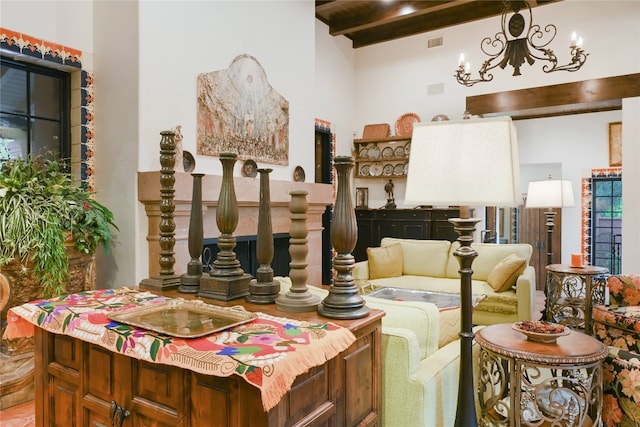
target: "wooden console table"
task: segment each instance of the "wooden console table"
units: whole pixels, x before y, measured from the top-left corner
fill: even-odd
[[[57,425],[74,426],[105,426],[118,425],[125,427],[148,425],[161,426],[299,426],[306,425],[363,426],[379,426],[381,418],[381,322],[384,312],[372,309],[368,317],[356,320],[330,320],[335,324],[349,329],[357,340],[348,348],[329,361],[298,376],[290,389],[274,408],[265,413],[259,390],[239,376],[220,377],[201,374],[184,368],[135,359],[80,339],[35,328],[36,362],[36,425],[40,427]],[[239,300],[224,302],[207,300],[206,302],[223,306],[240,305],[250,311],[309,322],[328,322],[315,312],[301,313],[287,313],[277,310],[276,305],[256,305]],[[189,295],[170,291],[162,295],[189,299]]]
[[[581,332],[571,331],[569,335],[559,337],[555,343],[541,343],[530,341],[520,332],[513,330],[511,324],[499,324],[485,327],[476,333],[476,340],[480,347],[480,371],[478,377],[478,393],[482,422],[484,426],[559,425],[570,427],[587,426],[597,426],[601,424],[603,371],[602,363],[607,354],[607,347],[599,341]]]

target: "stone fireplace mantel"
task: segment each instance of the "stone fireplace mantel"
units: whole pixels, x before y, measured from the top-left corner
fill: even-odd
[[[306,190],[308,194],[307,199],[309,206],[307,214],[308,238],[308,284],[318,286],[322,284],[322,216],[327,206],[334,203],[334,192],[332,184],[305,183],[271,180],[270,186],[272,225],[273,233],[288,233],[291,224],[289,208],[290,197],[289,192],[293,190]],[[156,275],[160,272],[159,257],[159,226],[161,218],[160,204],[161,198],[160,171],[138,172],[138,200],[144,204],[148,222],[147,236],[149,255],[149,277]],[[179,274],[186,272],[186,266],[190,259],[188,248],[188,233],[190,216],[193,179],[189,173],[175,172],[174,214],[176,243],[174,248],[175,256],[174,273]],[[257,234],[259,195],[259,179],[234,176],[234,184],[239,210],[239,220],[234,236],[253,236]],[[204,175],[202,185],[203,219],[204,239],[220,237],[216,221],[216,212],[222,176],[214,175]]]

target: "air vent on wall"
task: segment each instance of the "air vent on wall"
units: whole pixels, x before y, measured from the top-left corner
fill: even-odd
[[[434,84],[428,85],[427,90],[427,94],[430,95],[435,95],[444,93],[444,83],[437,83],[439,84]]]
[[[433,39],[428,39],[428,48],[432,48],[437,47],[443,45],[443,38],[441,35],[440,37],[432,38]]]

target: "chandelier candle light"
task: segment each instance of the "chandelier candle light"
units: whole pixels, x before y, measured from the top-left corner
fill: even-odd
[[[548,24],[542,29],[540,25],[532,23],[532,14],[529,2],[521,0],[509,1],[505,0],[503,12],[501,18],[501,31],[495,34],[493,38],[485,36],[480,45],[481,49],[489,58],[484,61],[479,71],[479,79],[471,79],[470,65],[465,59],[464,53],[460,56],[455,76],[458,83],[469,87],[481,82],[488,82],[494,79],[490,71],[498,66],[503,69],[508,65],[514,67],[513,76],[521,76],[520,67],[526,62],[531,66],[537,59],[547,63],[541,69],[546,73],[558,71],[566,71],[573,72],[579,70],[585,62],[588,55],[582,48],[583,39],[573,32],[569,46],[571,57],[570,62],[564,65],[558,65],[558,59],[554,52],[548,46],[554,40],[558,30],[554,24]]]
[[[475,226],[481,219],[469,218],[469,206],[516,206],[521,199],[519,179],[520,175],[516,131],[510,117],[493,118],[418,123],[414,125],[406,188],[405,202],[409,204],[461,206],[461,218],[449,219],[458,234],[459,247],[453,252],[459,262],[461,307],[460,358],[460,375],[455,426],[477,426],[475,406],[472,346],[474,335],[472,327],[472,263],[478,253],[471,245],[474,238]]]

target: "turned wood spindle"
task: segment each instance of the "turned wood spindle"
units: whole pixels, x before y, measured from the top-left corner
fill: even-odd
[[[161,131],[160,154],[161,173],[160,178],[161,190],[161,202],[160,206],[161,216],[161,220],[159,226],[159,235],[160,257],[159,259],[160,269],[159,275],[146,279],[142,280],[140,284],[141,288],[161,290],[177,288],[180,283],[180,277],[174,274],[175,255],[174,251],[175,241],[174,203],[175,183],[175,160],[176,152],[175,133],[172,131]]]
[[[334,166],[337,172],[337,194],[330,235],[333,246],[336,252],[332,263],[337,274],[329,290],[329,294],[318,308],[318,312],[325,317],[340,319],[355,319],[367,316],[369,312],[364,300],[359,294],[353,278],[352,271],[355,265],[355,260],[351,253],[355,247],[357,240],[357,226],[354,207],[351,196],[350,173],[354,165],[354,159],[349,156],[339,156],[335,158]]]
[[[208,276],[201,276],[199,296],[227,301],[233,299],[244,297],[248,294],[248,286],[251,276],[243,271],[240,263],[233,250],[236,245],[236,239],[233,233],[238,225],[239,214],[233,178],[233,168],[237,158],[236,153],[220,153],[220,159],[223,169],[222,181],[216,214],[217,226],[221,233],[217,243],[219,251]]]
[[[252,280],[249,285],[249,294],[246,298],[247,301],[262,304],[274,303],[280,292],[280,284],[277,280],[273,280],[273,271],[271,264],[274,254],[274,246],[271,217],[269,175],[273,170],[268,168],[260,168],[256,170],[260,176],[260,188],[256,255],[259,265],[256,274],[256,279]]]
[[[290,192],[291,198],[289,208],[291,213],[291,217],[289,252],[291,258],[289,275],[292,283],[290,290],[284,295],[280,295],[275,302],[278,309],[289,312],[299,312],[314,311],[320,302],[320,298],[309,291],[306,282],[308,277],[307,270],[308,240],[307,215],[308,205],[306,197],[308,193],[303,190],[295,190]]]
[[[203,248],[203,223],[202,200],[202,179],[205,174],[192,173],[193,178],[192,201],[189,226],[188,243],[188,247],[191,258],[187,266],[187,272],[181,276],[181,283],[178,289],[179,292],[188,293],[194,293],[198,292],[203,269],[203,265],[201,259]]]

